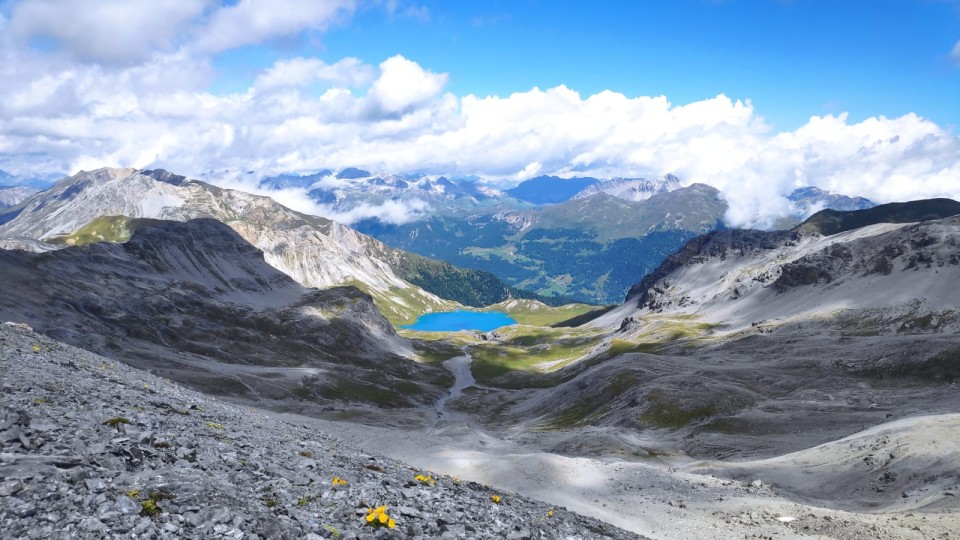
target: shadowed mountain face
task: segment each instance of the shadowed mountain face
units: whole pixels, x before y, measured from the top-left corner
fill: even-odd
[[[126,244],[99,243],[40,254],[18,251],[0,251],[0,270],[5,290],[0,300],[0,319],[23,322],[56,339],[147,369],[211,393],[246,398],[303,400],[328,405],[343,401],[402,407],[432,400],[440,391],[429,382],[444,375],[440,369],[425,367],[400,356],[411,349],[376,309],[369,296],[350,286],[321,290],[307,289],[263,261],[263,254],[227,226],[214,220],[204,219],[182,223],[169,221],[139,229]]]
[[[809,232],[816,232],[825,235],[831,235],[878,223],[906,223],[936,220],[960,214],[960,202],[949,199],[930,199],[901,203],[891,203],[860,210],[845,211],[830,209],[823,210],[813,215],[797,227],[801,230]]]
[[[521,183],[517,186],[504,192],[515,198],[535,204],[554,204],[566,201],[578,193],[600,182],[600,180],[592,177],[577,177],[565,179],[554,176],[538,176]]]

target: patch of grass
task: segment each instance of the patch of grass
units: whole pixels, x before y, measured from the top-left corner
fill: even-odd
[[[297,502],[297,505],[302,507],[308,505],[315,500],[316,500],[317,496],[303,496],[305,497],[300,497]]]
[[[59,235],[44,239],[47,243],[71,246],[81,246],[99,242],[126,242],[136,230],[143,227],[163,223],[159,220],[140,218],[131,218],[124,216],[100,216],[70,234]]]
[[[154,517],[160,514],[162,512],[153,500],[148,499],[141,502],[141,515],[148,517]]]
[[[717,413],[716,407],[704,405],[687,408],[676,405],[660,392],[654,391],[647,394],[647,401],[651,403],[647,410],[641,414],[640,419],[644,425],[659,428],[681,428],[696,420],[710,417]]]
[[[103,424],[112,427],[117,427],[123,424],[131,424],[131,420],[127,418],[123,417],[113,417],[103,422]]]
[[[379,407],[390,408],[402,407],[408,405],[411,397],[422,394],[423,390],[415,383],[407,382],[403,385],[404,390],[410,392],[409,394],[398,392],[396,389],[357,381],[337,381],[332,384],[316,387],[316,393],[324,398],[352,402],[375,405]]]
[[[141,515],[148,517],[157,517],[162,511],[158,503],[165,500],[173,500],[176,496],[166,491],[159,490],[155,491],[151,491],[146,499],[141,502]],[[135,490],[131,490],[126,494],[132,498],[136,498],[136,495],[139,495],[139,491]],[[132,497],[130,493],[134,494]]]
[[[595,398],[579,402],[563,410],[554,416],[550,421],[541,427],[547,430],[565,430],[582,426],[589,425],[601,417],[608,408],[608,404],[625,392],[640,383],[635,375],[628,373],[620,376],[610,382],[602,392],[597,393]]]
[[[535,300],[510,300],[485,307],[479,311],[500,311],[506,313],[521,325],[536,326],[548,326],[577,317],[602,308],[585,304],[568,304],[557,307],[552,307]]]
[[[376,307],[393,326],[398,327],[404,325],[413,324],[419,316],[429,312],[446,311],[453,311],[462,307],[459,303],[443,299],[438,302],[425,294],[422,289],[416,287],[402,288],[394,287],[386,292],[375,290],[360,281],[351,281],[343,284],[357,287],[371,296]]]
[[[447,341],[435,339],[437,336],[431,336],[434,337],[434,341],[414,341],[414,350],[419,360],[424,363],[433,365],[440,364],[444,361],[462,355],[463,351],[461,347]]]
[[[563,410],[552,418],[552,419],[545,427],[549,429],[563,430],[589,424],[591,420],[598,418],[600,414],[596,409],[594,405],[588,402],[581,402]]]
[[[480,342],[470,347],[469,351],[473,359],[471,370],[478,381],[492,385],[497,378],[514,371],[524,371],[530,373],[546,373],[557,370],[586,355],[600,342],[603,336],[601,332],[586,330],[556,329],[537,327],[520,326],[511,328],[506,334],[502,342]]]
[[[205,422],[206,427],[217,430],[225,430],[225,425],[210,421]]]

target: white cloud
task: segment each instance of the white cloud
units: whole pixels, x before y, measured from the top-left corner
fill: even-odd
[[[384,113],[398,113],[411,108],[437,96],[447,81],[447,74],[437,74],[424,70],[420,65],[401,56],[396,55],[380,63],[381,75],[372,85],[369,95]]]
[[[209,0],[179,0],[172,2],[149,0],[30,0],[16,3],[12,9],[11,28],[15,36],[25,41],[39,38],[53,41],[47,45],[63,50],[82,61],[128,64],[149,58],[154,52],[173,49],[186,23],[200,16],[209,4]]]
[[[200,30],[194,46],[201,50],[217,52],[276,38],[292,36],[304,30],[322,31],[335,21],[352,13],[355,7],[354,0],[241,0],[235,4],[220,8],[210,16],[208,24]]]
[[[220,168],[289,172],[356,166],[381,171],[481,176],[492,182],[514,182],[537,174],[639,176],[675,173],[689,182],[704,182],[720,188],[731,205],[729,218],[734,225],[763,225],[790,207],[784,196],[797,187],[812,185],[881,202],[938,196],[960,198],[960,138],[952,131],[916,115],[851,122],[845,114],[816,116],[794,131],[774,134],[750,102],[721,96],[686,104],[672,104],[665,96],[627,96],[610,90],[585,97],[569,88],[532,89],[501,97],[456,96],[443,91],[449,75],[433,72],[402,56],[389,57],[375,68],[351,57],[334,62],[306,57],[283,59],[264,71],[249,88],[226,96],[206,91],[216,75],[209,56],[198,53],[325,27],[353,8],[352,2],[312,2],[298,12],[290,2],[269,4],[274,13],[259,19],[262,4],[245,1],[223,8],[188,2],[190,9],[156,5],[146,11],[162,19],[137,38],[125,26],[113,36],[99,36],[111,27],[76,16],[94,43],[84,43],[81,36],[38,21],[50,2],[38,0],[14,4],[9,20],[0,17],[0,159],[0,168],[14,172],[37,169],[39,163],[68,172],[102,166],[163,167],[189,176]],[[376,216],[400,221],[424,209],[398,203],[363,208],[341,219]],[[43,51],[23,46],[23,39],[59,31],[64,50]],[[204,29],[219,29],[203,43],[192,41]],[[203,10],[180,27],[170,21],[181,21]],[[121,54],[108,51],[109,47],[128,48]]]
[[[323,216],[336,221],[349,224],[365,219],[375,218],[385,223],[400,225],[423,218],[430,212],[430,204],[420,199],[402,200],[388,200],[378,204],[363,203],[347,210],[337,210],[331,205],[318,203],[309,196],[309,189],[299,188],[288,188],[276,190],[260,188],[259,181],[262,176],[257,174],[247,175],[232,169],[232,171],[219,171],[206,177],[204,179],[221,187],[272,197],[279,203],[296,211],[308,214]],[[330,188],[341,187],[349,184],[349,180],[337,179],[333,176],[328,176],[321,179],[316,185],[320,187]]]
[[[351,87],[360,87],[365,86],[372,82],[376,75],[374,68],[355,58],[345,58],[331,65],[316,58],[309,58],[297,57],[292,59],[278,61],[255,80],[254,87],[258,90],[268,90],[280,88],[299,87],[304,87],[315,84],[330,85],[343,85]]]
[[[323,31],[331,25],[350,16],[355,8],[355,0],[242,0],[225,6],[214,0],[20,0],[12,3],[9,30],[21,48],[31,46],[54,51],[83,62],[110,65],[129,65],[147,60],[156,54],[167,54],[182,50],[195,54],[214,53],[276,39],[293,37],[305,31]]]

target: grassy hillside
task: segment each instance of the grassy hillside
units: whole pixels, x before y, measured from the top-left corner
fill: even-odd
[[[161,224],[162,220],[131,218],[124,216],[103,216],[95,219],[72,233],[50,237],[44,240],[49,243],[70,246],[81,246],[99,242],[125,242],[139,229],[143,227]]]

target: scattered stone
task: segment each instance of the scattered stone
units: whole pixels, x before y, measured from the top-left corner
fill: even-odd
[[[282,421],[194,392],[136,369],[4,324],[0,329],[5,346],[0,349],[0,468],[0,538],[289,538],[398,539],[402,538],[623,539],[638,537],[599,521],[513,494],[503,494],[509,504],[490,504],[490,489],[474,482],[461,482],[351,447],[329,435],[298,424]],[[396,528],[367,526],[367,509],[383,506]],[[37,388],[58,388],[57,396],[32,413]],[[421,472],[436,480],[430,487],[410,483],[412,476]],[[349,480],[345,485],[333,486],[329,480],[335,476]],[[144,385],[156,392],[145,402]],[[207,427],[209,423],[229,427],[226,431]],[[103,421],[118,418],[129,420],[108,425]],[[311,457],[305,460],[300,452],[310,447]],[[44,354],[32,353],[39,340]],[[541,518],[554,508],[550,521]]]

